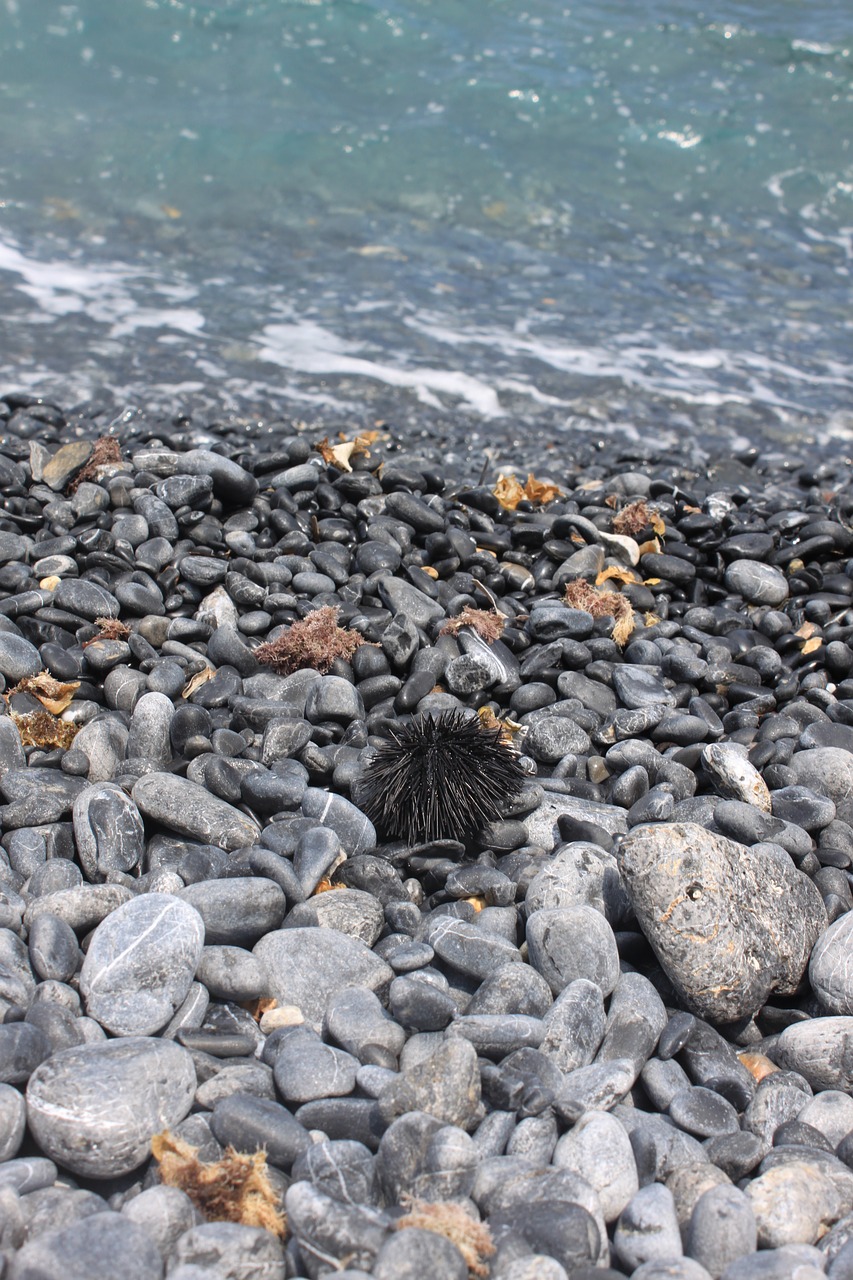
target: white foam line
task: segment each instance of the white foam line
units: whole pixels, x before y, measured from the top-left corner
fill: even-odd
[[[435,392],[460,398],[484,417],[502,417],[503,411],[494,389],[479,379],[455,370],[426,367],[413,368],[377,362],[351,353],[360,349],[313,322],[305,320],[297,323],[268,324],[254,340],[259,344],[261,359],[299,372],[313,374],[334,374],[369,378],[389,385],[413,390],[421,400],[436,407],[442,407],[435,397]]]

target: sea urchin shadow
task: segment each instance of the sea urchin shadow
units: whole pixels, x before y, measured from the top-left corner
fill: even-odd
[[[459,710],[450,710],[435,717],[430,713],[389,729],[387,739],[378,746],[357,787],[356,801],[384,838],[402,840],[411,845],[442,839],[462,840],[487,823],[501,819],[507,806],[519,793],[526,778],[515,751],[502,740],[500,728],[489,728]]]

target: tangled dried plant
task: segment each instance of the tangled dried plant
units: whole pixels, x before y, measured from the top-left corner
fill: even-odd
[[[80,726],[62,720],[46,710],[31,712],[23,715],[13,712],[9,716],[18,729],[23,747],[33,746],[45,749],[58,748],[66,750],[71,746]]]
[[[490,644],[502,636],[506,621],[503,615],[495,611],[465,606],[457,616],[448,620],[441,629],[439,634],[457,635],[465,627],[472,629],[483,639]]]
[[[172,1134],[168,1130],[152,1137],[152,1153],[159,1166],[161,1180],[165,1185],[176,1187],[185,1193],[208,1222],[229,1222],[263,1228],[281,1237],[285,1236],[287,1228],[286,1219],[279,1206],[279,1199],[269,1178],[265,1153],[259,1150],[252,1155],[238,1153],[232,1146],[228,1146],[220,1160],[208,1163],[198,1160],[198,1149]]]
[[[620,647],[624,646],[634,630],[634,620],[632,607],[626,597],[617,592],[598,590],[581,578],[567,583],[563,600],[569,607],[585,611],[595,617],[612,616],[614,620],[612,638]]]
[[[484,1260],[496,1252],[490,1231],[486,1225],[471,1218],[462,1206],[451,1202],[434,1203],[406,1195],[401,1202],[407,1213],[395,1223],[395,1230],[414,1228],[426,1230],[442,1235],[455,1245],[464,1258],[471,1277],[487,1277],[489,1269]]]
[[[68,486],[67,493],[73,494],[82,482],[97,479],[100,467],[111,464],[116,464],[122,461],[119,443],[115,437],[107,435],[98,438],[94,443],[90,457]]]
[[[658,536],[663,536],[665,532],[665,524],[657,511],[649,507],[645,500],[640,499],[626,506],[614,516],[612,523],[612,531],[619,535],[634,537],[650,527]]]
[[[125,640],[130,634],[130,629],[127,624],[116,618],[99,617],[93,622],[99,629],[98,634],[85,641],[81,647],[85,648],[91,644],[103,640]]]
[[[339,609],[334,606],[322,606],[303,619],[293,623],[288,630],[274,640],[261,644],[255,652],[256,659],[262,664],[271,667],[277,674],[287,675],[304,668],[312,668],[321,673],[326,673],[337,658],[349,660],[357,648],[365,642],[362,636],[338,625]]]

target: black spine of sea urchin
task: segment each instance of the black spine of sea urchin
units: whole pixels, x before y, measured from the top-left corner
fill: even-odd
[[[357,795],[359,806],[386,839],[400,839],[411,845],[441,839],[461,840],[486,824],[502,817],[506,805],[520,792],[525,776],[515,751],[502,740],[500,728],[486,728],[475,718],[453,709],[435,717],[430,713],[389,730],[387,740],[379,746],[361,781]]]

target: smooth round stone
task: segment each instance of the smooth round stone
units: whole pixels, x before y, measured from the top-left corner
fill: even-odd
[[[92,622],[101,617],[118,618],[121,606],[115,596],[97,583],[84,579],[66,578],[61,581],[54,594],[54,606]]]
[[[620,878],[615,858],[596,845],[578,839],[562,846],[530,882],[525,899],[527,914],[541,908],[560,907],[583,903],[593,907],[613,923],[628,913],[629,905]]]
[[[399,1116],[415,1110],[423,1111],[446,1123],[466,1128],[471,1124],[480,1103],[481,1087],[476,1051],[466,1040],[453,1039],[441,1042],[433,1053],[423,1060],[403,1069],[382,1091],[378,1099],[380,1113],[387,1124]]]
[[[129,729],[127,752],[129,759],[138,757],[148,759],[158,768],[165,769],[171,760],[170,726],[176,710],[170,698],[159,692],[146,692],[137,701],[132,713]]]
[[[842,916],[828,927],[817,941],[812,951],[809,963],[809,978],[811,985],[821,1004],[828,1013],[838,1015],[853,1015],[853,968],[850,964],[851,947],[853,947],[853,912]]]
[[[639,973],[626,972],[620,976],[610,1003],[604,1037],[597,1055],[599,1061],[629,1058],[634,1062],[638,1072],[650,1057],[666,1024],[667,1014],[661,998],[649,980]]]
[[[322,1098],[346,1096],[354,1090],[359,1064],[358,1060],[343,1050],[325,1044],[313,1030],[303,1026],[290,1029],[278,1043],[274,1067],[275,1082],[279,1093],[286,1103],[298,1104]]]
[[[322,1025],[330,996],[349,987],[363,987],[385,996],[394,976],[393,971],[362,942],[336,930],[319,927],[286,929],[269,932],[254,946],[254,953],[266,975],[269,993],[282,1005],[296,1005],[307,1021],[319,1029]]]
[[[457,1005],[449,993],[436,987],[431,983],[418,978],[396,977],[392,983],[389,992],[389,1007],[397,1022],[408,1029],[420,1032],[442,1031],[453,1019],[457,1011]]]
[[[756,1251],[757,1245],[757,1230],[754,1212],[748,1197],[737,1187],[722,1185],[708,1189],[700,1198],[694,1208],[686,1231],[685,1244],[687,1254],[705,1267],[712,1277],[719,1277],[732,1262]]]
[[[140,864],[144,848],[144,826],[137,806],[121,787],[112,783],[101,783],[83,790],[75,801],[73,811],[74,837],[80,862],[88,880],[93,883],[105,880],[111,872],[130,872]]]
[[[789,590],[787,579],[779,569],[750,559],[734,560],[727,568],[725,574],[725,584],[729,591],[741,595],[748,603],[767,605],[774,607],[781,604],[788,598]]]
[[[536,760],[546,764],[555,763],[568,754],[586,756],[591,750],[591,743],[588,734],[572,720],[565,716],[544,714],[529,727],[524,746],[525,752]]]
[[[13,1260],[9,1273],[10,1280],[33,1280],[37,1277],[60,1276],[67,1280],[113,1280],[119,1265],[123,1280],[162,1280],[163,1264],[159,1250],[144,1228],[128,1220],[124,1215],[111,1212],[101,1212],[56,1230],[47,1231],[26,1243]]]
[[[62,1050],[43,1063],[31,1077],[27,1090],[28,1126],[42,1150],[61,1166],[85,1177],[108,1178],[131,1172],[149,1159],[151,1136],[180,1122],[191,1109],[196,1088],[196,1075],[191,1054],[174,1042],[135,1036]]]
[[[265,995],[266,979],[259,963],[252,953],[240,947],[223,945],[213,945],[203,947],[195,974],[196,980],[203,984],[213,998],[240,1003],[257,999]]]
[[[668,1188],[658,1183],[652,1183],[639,1189],[622,1212],[614,1234],[613,1246],[620,1263],[631,1271],[649,1261],[674,1261],[683,1255],[681,1236],[672,1193]]]
[[[785,1028],[779,1038],[773,1051],[774,1059],[780,1066],[803,1075],[814,1090],[839,1090],[846,1093],[853,1093],[853,1016],[828,1016],[797,1023]]]
[[[738,1113],[729,1101],[714,1091],[698,1086],[694,1086],[677,1093],[670,1102],[668,1112],[672,1120],[682,1129],[700,1138],[713,1137],[728,1133],[737,1132],[740,1128]]]
[[[144,1230],[149,1240],[156,1245],[162,1257],[168,1257],[175,1243],[183,1233],[199,1223],[201,1215],[187,1195],[176,1187],[160,1185],[150,1187],[123,1205],[121,1210],[122,1216]]]
[[[377,838],[374,826],[358,808],[344,797],[319,788],[309,787],[302,797],[302,812],[305,817],[315,819],[318,824],[331,829],[336,833],[347,856],[351,857],[376,847]]]
[[[354,889],[340,889],[315,895],[309,899],[292,907],[287,918],[286,927],[305,927],[316,926],[334,929],[352,936],[371,946],[377,941],[385,923],[384,914],[381,904],[370,894]]]
[[[52,1047],[48,1038],[40,1028],[28,1022],[0,1023],[0,1084],[17,1084],[26,1082],[39,1065],[49,1057]]]
[[[793,1244],[814,1244],[818,1239],[823,1219],[834,1196],[831,1180],[811,1163],[795,1161],[788,1164],[775,1166],[751,1181],[746,1190],[755,1218],[758,1248],[771,1249]]]
[[[255,822],[226,802],[212,795],[200,785],[167,773],[151,773],[139,779],[132,789],[132,799],[144,816],[172,830],[202,842],[216,845],[228,851],[258,843],[259,829]]]
[[[177,1274],[177,1269],[194,1266],[208,1275],[251,1280],[283,1280],[287,1274],[282,1243],[277,1236],[264,1228],[228,1222],[211,1222],[192,1227],[182,1235],[175,1244],[170,1260],[169,1271],[170,1276]]]
[[[605,1221],[609,1224],[616,1220],[639,1187],[636,1163],[628,1134],[619,1121],[609,1113],[592,1111],[581,1117],[573,1127],[559,1139],[553,1152],[552,1163],[557,1168],[571,1169],[590,1182],[598,1194]]]
[[[568,984],[544,1015],[546,1033],[539,1050],[550,1057],[563,1072],[569,1073],[592,1062],[604,1036],[606,1022],[603,993],[596,983],[585,978],[578,978]]]
[[[205,925],[197,910],[175,896],[151,892],[132,899],[109,915],[94,931],[80,974],[80,991],[88,1014],[115,1036],[148,1036],[163,1028],[187,996],[202,952]]]
[[[42,660],[37,648],[22,636],[16,635],[10,632],[0,632],[0,673],[6,678],[7,687],[16,684],[23,679],[36,675],[42,670]]]
[[[324,1022],[324,1034],[338,1043],[341,1047],[364,1063],[374,1063],[383,1056],[396,1060],[405,1044],[406,1036],[401,1027],[387,1012],[374,992],[360,987],[349,987],[332,994],[327,1004]]]
[[[536,1018],[543,1017],[553,1004],[553,997],[546,981],[528,965],[509,963],[499,967],[483,980],[466,1007],[466,1014],[471,1016],[513,1014],[527,1015]]]
[[[242,946],[252,944],[281,925],[286,909],[285,894],[277,883],[264,877],[239,876],[201,882],[189,885],[179,891],[179,897],[197,911],[204,924],[204,940],[207,945],[225,945]]]
[[[836,818],[836,807],[832,801],[807,787],[801,786],[780,788],[771,794],[772,813],[775,817],[800,826],[810,832],[817,832],[828,826]]]
[[[622,706],[629,709],[636,709],[651,705],[675,706],[675,698],[664,682],[654,669],[632,663],[621,666],[615,666],[613,672],[613,687]]]
[[[30,961],[34,973],[41,979],[66,983],[76,972],[80,962],[80,951],[76,936],[68,924],[56,916],[47,913],[34,918],[29,931],[28,945]]]
[[[808,787],[838,805],[853,795],[853,753],[837,747],[815,747],[804,751],[798,751],[792,757],[788,766],[794,775],[794,784]]]
[[[489,1224],[499,1238],[508,1234],[521,1238],[532,1252],[543,1254],[554,1259],[570,1274],[595,1263],[601,1251],[602,1230],[587,1207],[568,1199],[537,1199],[529,1204],[511,1204],[494,1211],[489,1217]]]
[[[461,1036],[471,1042],[481,1056],[500,1060],[509,1053],[521,1048],[538,1048],[545,1036],[545,1025],[542,1019],[521,1014],[478,1014],[456,1017],[448,1035]]]
[[[833,1149],[853,1130],[853,1099],[848,1094],[835,1090],[827,1090],[819,1093],[805,1104],[797,1119],[815,1128],[826,1137]]]
[[[308,1132],[280,1102],[243,1093],[234,1093],[215,1104],[210,1122],[213,1135],[224,1146],[232,1145],[237,1151],[252,1154],[263,1146],[270,1164],[289,1172],[293,1163],[309,1150],[311,1142]]]
[[[577,979],[584,978],[594,983],[605,996],[612,993],[619,978],[619,957],[614,933],[602,914],[586,904],[555,908],[544,908],[533,912],[527,920],[526,933],[530,963],[548,982],[555,996]]]
[[[444,916],[428,919],[425,939],[439,958],[461,972],[475,978],[484,979],[505,964],[521,961],[521,955],[517,947],[507,940],[480,927],[475,923]]]
[[[305,706],[305,715],[308,720],[315,724],[325,721],[333,721],[346,725],[352,720],[363,719],[365,715],[364,705],[356,687],[348,681],[340,677],[326,675],[313,682],[309,688]]]
[[[9,1083],[0,1083],[0,1164],[12,1159],[18,1154],[23,1138],[26,1122],[26,1108],[23,1095]]]
[[[388,1234],[388,1220],[373,1209],[341,1203],[307,1181],[297,1181],[290,1186],[285,1198],[285,1207],[289,1226],[302,1251],[314,1256],[320,1254],[338,1274],[344,1268],[370,1270],[377,1253]]]
[[[450,1240],[434,1231],[410,1227],[392,1234],[380,1248],[370,1274],[378,1280],[427,1280],[432,1277],[448,1280],[467,1280],[469,1272],[465,1259],[456,1246]]]

